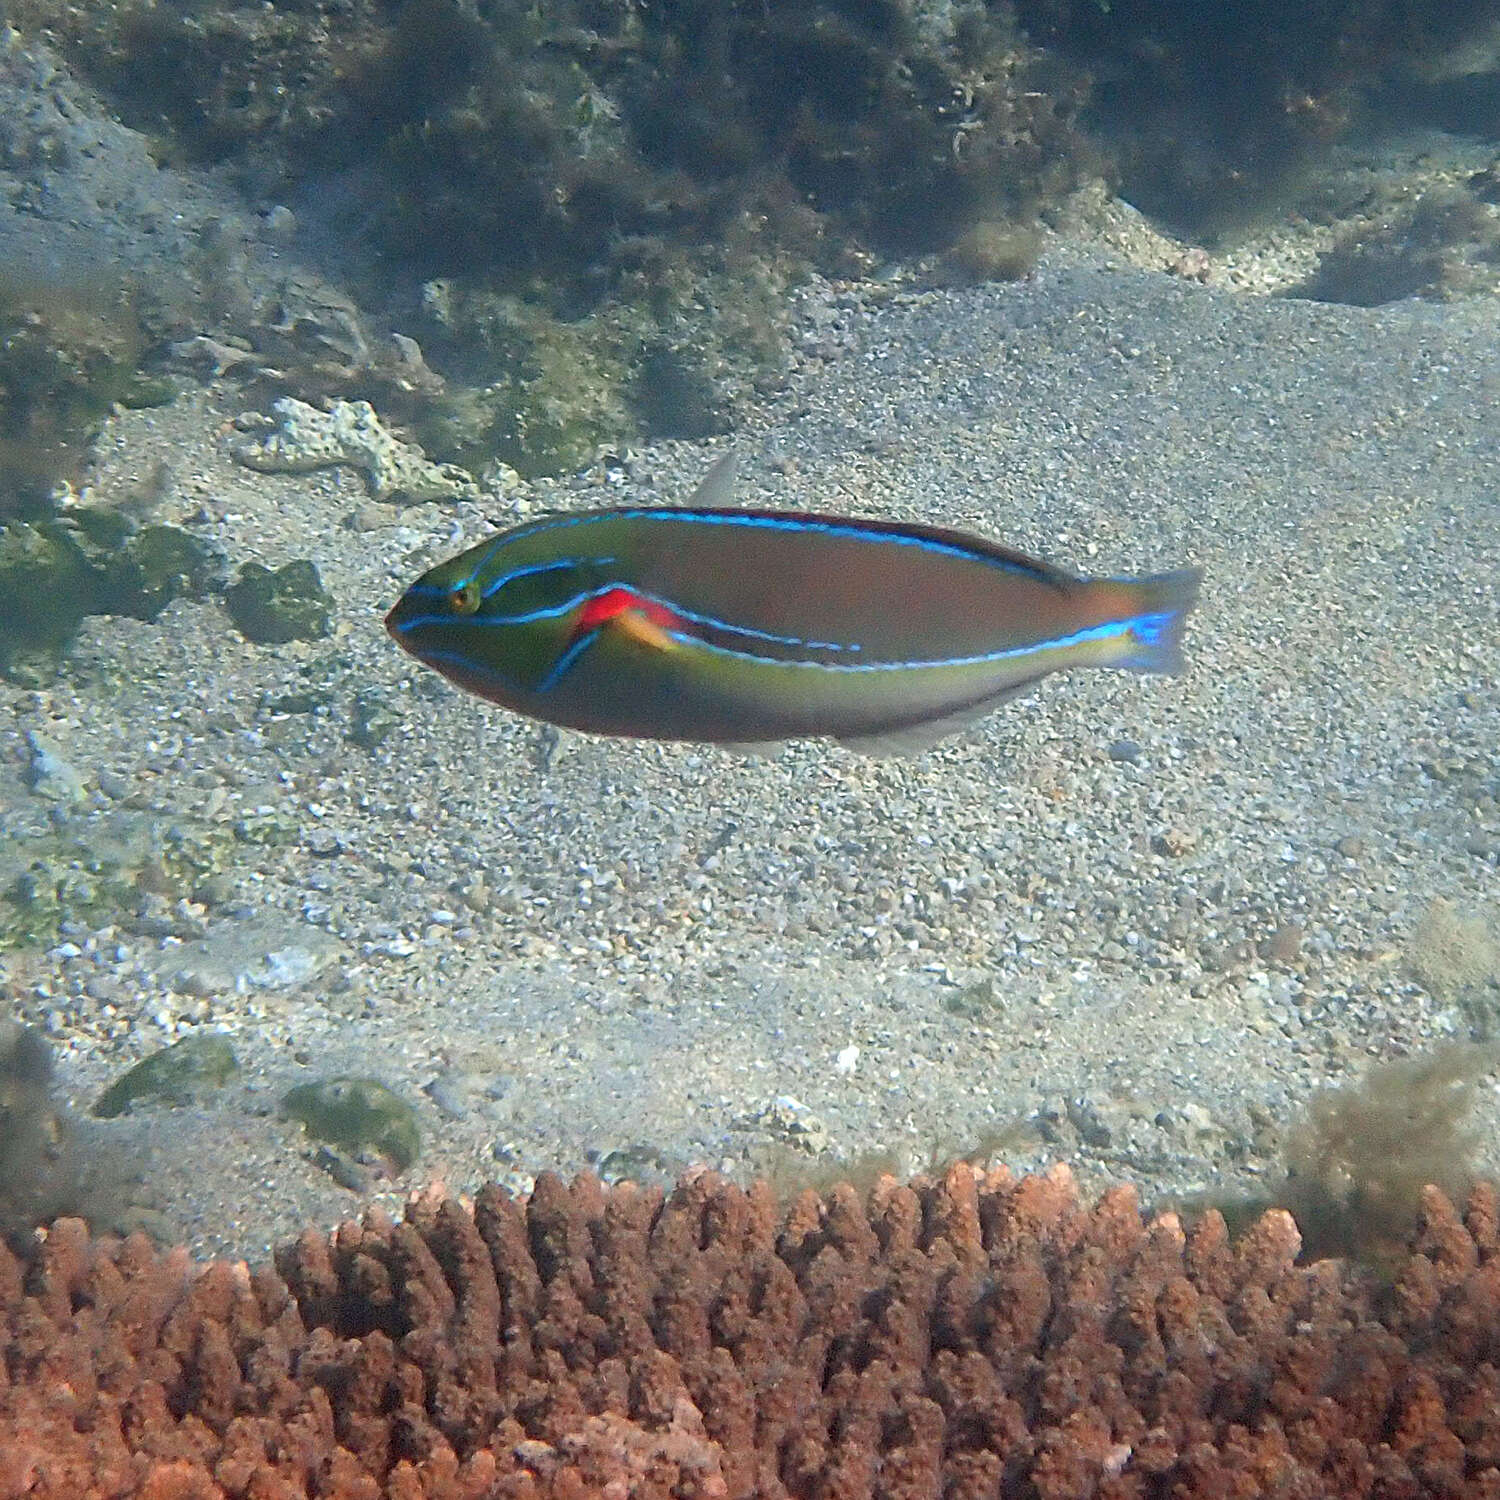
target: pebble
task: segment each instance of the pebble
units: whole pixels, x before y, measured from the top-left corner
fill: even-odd
[[[36,731],[27,730],[25,736],[29,754],[25,776],[26,782],[34,795],[59,804],[75,803],[84,800],[86,792],[82,776],[62,755],[57,746],[49,739]]]
[[[1288,923],[1277,927],[1266,941],[1264,948],[1264,956],[1271,961],[1283,964],[1290,964],[1297,960],[1301,952],[1303,937],[1303,927],[1296,923]]]
[[[313,1163],[341,1187],[353,1193],[367,1196],[374,1186],[372,1173],[346,1153],[325,1144],[319,1144],[312,1154]]]
[[[745,1124],[762,1131],[771,1138],[811,1155],[818,1155],[826,1151],[831,1143],[827,1125],[805,1105],[791,1096],[781,1095],[773,1099],[746,1119]]]
[[[133,789],[133,784],[130,778],[109,768],[100,768],[96,774],[96,780],[102,794],[112,800],[123,800]]]
[[[1172,858],[1182,858],[1192,853],[1197,846],[1198,836],[1193,830],[1174,826],[1162,830],[1153,836],[1151,841],[1153,852]]]
[[[471,1081],[462,1073],[448,1072],[431,1079],[424,1087],[424,1091],[437,1107],[448,1119],[459,1120],[467,1118],[469,1111],[464,1097]]]

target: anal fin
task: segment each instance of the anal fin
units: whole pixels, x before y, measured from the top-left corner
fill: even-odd
[[[951,712],[936,717],[876,730],[866,734],[835,736],[837,743],[856,753],[877,757],[914,756],[924,753],[943,739],[973,725],[1003,703],[1030,690],[1043,674],[1038,674]]]

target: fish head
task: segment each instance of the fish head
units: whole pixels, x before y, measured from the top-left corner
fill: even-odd
[[[548,556],[503,537],[480,544],[428,570],[414,581],[386,616],[386,629],[403,649],[464,688],[507,706],[527,707],[526,700],[537,691],[578,632],[585,607],[601,585],[598,561],[586,556]]]

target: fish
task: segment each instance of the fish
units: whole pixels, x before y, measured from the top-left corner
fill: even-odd
[[[1090,665],[1169,674],[1181,670],[1184,623],[1199,594],[1201,570],[1192,566],[1148,577],[1085,578],[960,530],[898,521],[733,506],[734,456],[719,459],[684,506],[622,506],[548,515],[500,532],[423,573],[390,609],[385,625],[400,647],[465,690],[531,718],[594,734],[768,749],[792,738],[826,738],[871,754],[916,754],[1057,671]]]

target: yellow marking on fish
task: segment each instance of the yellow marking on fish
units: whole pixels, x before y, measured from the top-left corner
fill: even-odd
[[[671,651],[677,649],[678,643],[666,629],[652,621],[641,610],[629,609],[620,612],[608,620],[608,628],[617,630],[632,640],[650,649],[661,651]]]

